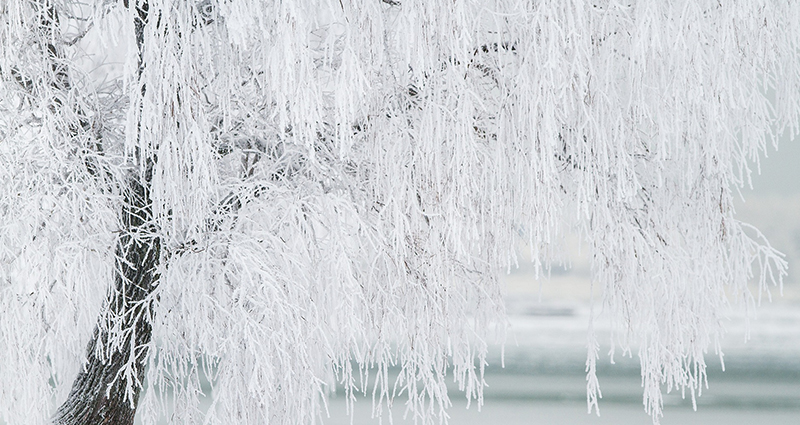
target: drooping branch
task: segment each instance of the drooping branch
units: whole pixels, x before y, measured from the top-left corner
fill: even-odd
[[[102,160],[103,152],[102,138],[97,118],[92,118],[80,101],[70,99],[81,98],[71,80],[71,73],[64,47],[72,44],[86,32],[69,42],[64,41],[57,29],[61,23],[58,10],[49,0],[40,0],[33,3],[38,19],[38,30],[36,34],[35,41],[48,72],[44,73],[44,78],[36,80],[22,70],[12,66],[9,72],[25,95],[34,98],[46,93],[49,98],[46,108],[47,112],[59,118],[55,121],[62,123],[67,139],[77,144],[86,169],[92,177],[108,181],[111,177]]]

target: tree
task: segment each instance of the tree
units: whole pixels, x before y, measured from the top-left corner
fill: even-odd
[[[137,410],[147,423],[173,399],[176,422],[197,423],[201,374],[213,381],[215,399],[205,419],[210,423],[309,423],[321,418],[325,396],[337,381],[349,396],[371,387],[377,414],[401,393],[408,396],[407,409],[425,424],[444,415],[449,402],[443,380],[450,370],[468,398],[481,401],[488,340],[502,336],[506,326],[498,274],[516,263],[520,240],[526,243],[538,268],[546,268],[563,232],[577,231],[592,249],[594,281],[602,291],[602,306],[616,327],[611,348],[637,349],[642,365],[645,410],[658,422],[663,388],[701,392],[709,346],[721,357],[722,322],[731,304],[749,310],[756,304],[749,283],[754,271],[757,294],[780,282],[787,265],[755,229],[736,220],[731,199],[749,179],[751,162],[786,129],[797,134],[800,116],[800,3],[788,1],[715,2],[505,1],[122,0],[86,4],[73,0],[11,0],[0,3],[0,174],[3,229],[0,233],[0,354],[0,418],[10,423],[131,423]],[[594,370],[600,344],[589,326],[587,407],[597,408],[598,381]],[[125,64],[104,63],[100,54],[124,50]],[[396,382],[388,381],[388,367],[401,369]]]

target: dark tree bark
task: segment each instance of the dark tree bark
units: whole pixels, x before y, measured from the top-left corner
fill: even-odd
[[[60,406],[53,420],[57,425],[94,425],[99,424],[132,425],[141,391],[152,334],[152,304],[156,301],[153,295],[159,278],[158,269],[161,259],[161,240],[153,221],[152,201],[150,195],[151,173],[156,159],[137,156],[137,162],[145,164],[146,173],[131,175],[122,190],[124,196],[120,216],[122,230],[116,242],[116,263],[113,288],[109,291],[106,308],[99,319],[87,348],[87,360],[74,382],[66,401]],[[140,1],[133,5],[137,11],[134,19],[139,58],[139,74],[142,70],[141,55],[144,46],[144,29],[148,15],[148,3]],[[54,28],[58,18],[54,8],[48,7],[49,24]],[[124,0],[124,6],[129,7],[128,1]]]
[[[114,281],[114,287],[110,294],[108,309],[101,321],[115,320],[123,323],[99,323],[87,348],[87,363],[74,382],[68,398],[59,409],[54,420],[54,424],[73,425],[107,424],[122,425],[133,424],[134,417],[144,376],[145,365],[151,338],[151,313],[152,295],[158,279],[157,269],[161,253],[161,243],[152,225],[152,204],[149,194],[149,179],[133,179],[126,193],[121,219],[126,230],[117,239],[117,264]],[[108,359],[98,357],[98,345],[102,345],[102,351],[107,351],[112,337],[107,330],[111,326],[122,330],[122,341]],[[132,376],[123,374],[126,366],[132,367]],[[131,398],[125,391],[128,385],[132,388]]]

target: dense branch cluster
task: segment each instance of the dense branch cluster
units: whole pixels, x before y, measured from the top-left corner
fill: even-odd
[[[645,408],[658,421],[664,390],[702,390],[708,347],[719,352],[725,314],[731,304],[752,308],[752,273],[759,292],[780,281],[787,265],[758,232],[735,219],[731,199],[749,180],[751,163],[785,130],[797,133],[800,115],[800,2],[752,1],[723,5],[715,1],[373,1],[149,0],[97,1],[90,5],[71,0],[10,0],[0,4],[0,306],[4,318],[0,327],[0,418],[10,423],[44,423],[67,395],[83,361],[121,365],[112,380],[134,409],[144,378],[149,389],[138,404],[145,424],[170,405],[177,423],[242,423],[310,423],[324,416],[324,396],[338,383],[352,400],[356,391],[372,392],[376,414],[402,396],[410,413],[424,424],[443,418],[449,403],[444,376],[451,372],[468,398],[481,401],[488,343],[503,336],[506,324],[498,274],[516,263],[520,242],[525,244],[538,268],[546,267],[564,232],[575,231],[592,248],[594,281],[614,330],[610,347],[637,351],[641,360]],[[590,410],[596,406],[598,341],[590,330],[587,366]],[[214,383],[214,401],[206,414],[199,409],[201,374]],[[389,381],[389,368],[399,369],[397,381]]]

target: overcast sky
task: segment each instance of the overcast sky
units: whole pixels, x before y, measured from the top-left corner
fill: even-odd
[[[768,150],[768,158],[762,158],[761,165],[761,175],[753,175],[753,192],[748,189],[742,193],[747,197],[750,192],[760,195],[784,196],[800,196],[800,137],[790,141],[787,135],[779,143],[779,148],[777,152],[771,145]]]

